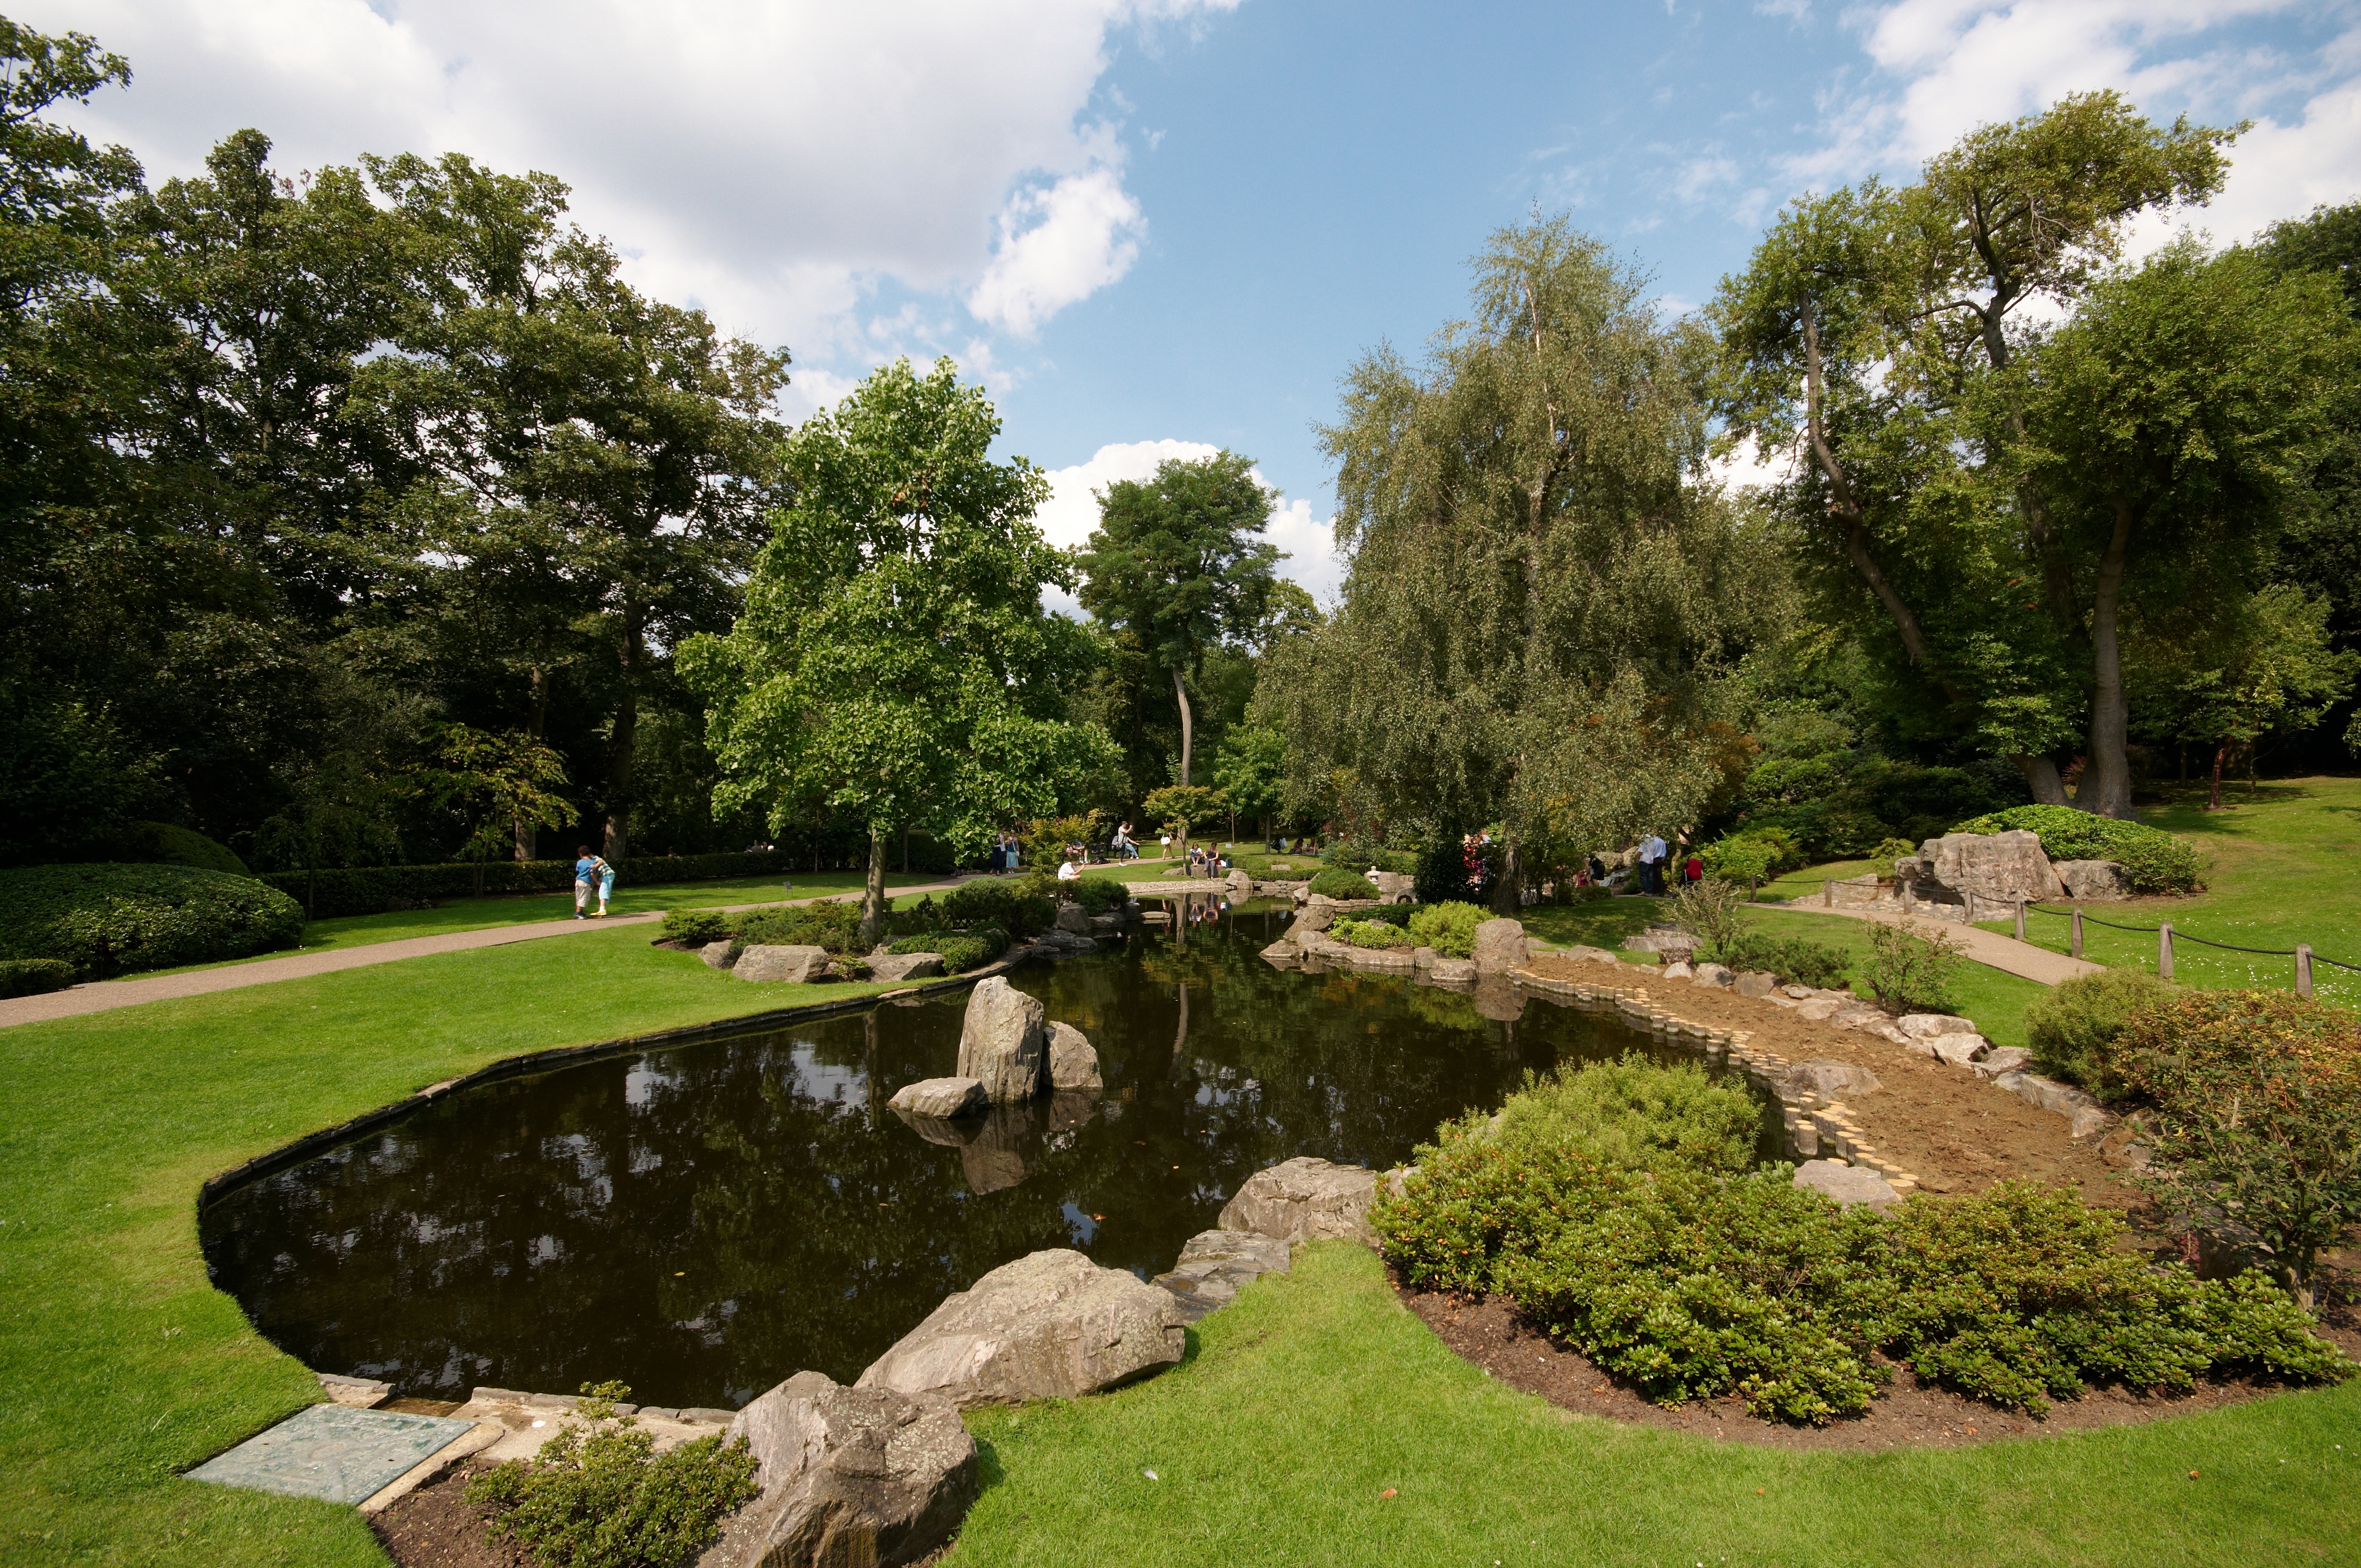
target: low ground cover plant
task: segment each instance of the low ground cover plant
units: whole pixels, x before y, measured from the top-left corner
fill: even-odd
[[[1487,912],[1474,905],[1460,901],[1449,901],[1438,904],[1411,906],[1407,929],[1418,946],[1431,947],[1444,957],[1464,959],[1471,957],[1476,929],[1488,916]]]
[[[1332,867],[1320,872],[1311,878],[1309,893],[1335,900],[1374,900],[1380,896],[1377,886],[1357,872]]]
[[[1842,986],[1852,961],[1841,948],[1799,937],[1777,937],[1765,932],[1743,930],[1734,939],[1708,952],[1706,956],[1733,970],[1770,971],[1783,983],[1794,983],[1820,988]]]
[[[1895,926],[1872,921],[1867,931],[1871,953],[1854,968],[1858,988],[1866,989],[1879,1004],[1893,1013],[1949,1013],[1955,1010],[1954,993],[1965,959],[1963,947],[1957,938],[1935,928],[1903,920]]]
[[[2121,1044],[2134,1014],[2178,995],[2178,988],[2146,971],[2129,969],[2106,969],[2069,979],[2047,992],[2026,1011],[2026,1036],[2038,1069],[2046,1075],[2078,1084],[2103,1099],[2117,1102],[2132,1093]]]
[[[730,916],[718,910],[678,910],[667,912],[661,924],[659,940],[700,946],[730,938],[732,934]]]
[[[660,1455],[634,1416],[618,1415],[616,1407],[631,1391],[620,1384],[584,1385],[578,1423],[563,1423],[532,1462],[510,1461],[490,1468],[467,1484],[466,1498],[489,1511],[492,1536],[526,1544],[547,1568],[676,1568],[719,1538],[720,1518],[757,1496],[756,1462],[742,1437],[726,1448],[719,1435],[695,1439]]]
[[[1493,1120],[1472,1115],[1444,1127],[1399,1195],[1382,1197],[1372,1216],[1389,1260],[1413,1287],[1508,1294],[1528,1319],[1666,1405],[1735,1393],[1764,1418],[1818,1423],[1864,1409],[1893,1358],[1960,1392],[2037,1414],[2096,1381],[2145,1389],[2187,1389],[2196,1377],[2247,1371],[2292,1381],[2342,1379],[2356,1369],[2334,1346],[2311,1333],[2309,1315],[2261,1275],[2201,1282],[2182,1265],[2154,1266],[2121,1247],[2125,1222],[2065,1190],[2009,1182],[1973,1197],[1910,1196],[1891,1216],[1794,1187],[1787,1165],[1749,1167],[1760,1111],[1744,1092],[1710,1082],[1697,1068],[1661,1068],[1638,1058],[1527,1084]]]
[[[2201,869],[2196,849],[2186,840],[2146,825],[2101,817],[2065,806],[2032,805],[2014,807],[1961,822],[1951,830],[1956,833],[1992,834],[2015,829],[2031,830],[2039,836],[2044,852],[2053,861],[2100,860],[2116,861],[2125,867],[2135,892],[2144,894],[2188,894],[2198,890]]]
[[[854,900],[833,900],[812,904],[741,912],[732,917],[731,934],[750,946],[817,946],[836,957],[854,955],[867,950],[859,936],[860,905]]]
[[[39,866],[0,871],[0,959],[55,959],[71,964],[78,980],[237,958],[298,945],[304,923],[302,907],[292,898],[251,878],[187,866],[97,863]]]

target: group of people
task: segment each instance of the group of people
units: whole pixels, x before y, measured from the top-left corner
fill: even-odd
[[[1671,850],[1662,836],[1651,830],[1640,842],[1638,855],[1642,893],[1660,896],[1666,892],[1665,869],[1671,858]],[[1672,876],[1680,885],[1692,885],[1703,880],[1704,865],[1701,856],[1693,850],[1673,868]]]
[[[1231,868],[1231,862],[1217,853],[1209,845],[1191,845],[1187,858],[1185,875],[1189,877],[1216,877],[1225,875]]]
[[[607,916],[616,874],[614,867],[586,845],[579,845],[575,870],[575,891],[576,907],[573,918],[577,920]],[[598,903],[595,916],[587,912],[595,887]]]

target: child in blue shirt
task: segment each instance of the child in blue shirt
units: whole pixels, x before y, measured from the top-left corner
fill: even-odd
[[[579,920],[588,918],[587,908],[594,885],[603,871],[608,887],[611,887],[612,871],[602,859],[595,855],[588,845],[579,845],[577,849],[575,888],[576,908],[574,918]],[[599,915],[606,914],[605,900],[602,895]]]

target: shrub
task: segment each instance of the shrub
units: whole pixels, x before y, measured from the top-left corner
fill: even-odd
[[[1508,1148],[1568,1148],[1609,1164],[1654,1168],[1669,1161],[1686,1168],[1736,1174],[1751,1168],[1763,1109],[1745,1090],[1716,1082],[1695,1064],[1660,1065],[1634,1053],[1615,1063],[1595,1063],[1542,1077],[1528,1071],[1521,1090],[1509,1097],[1490,1135]]]
[[[425,907],[438,900],[488,894],[565,892],[573,888],[573,859],[559,861],[506,861],[269,872],[258,879],[308,904],[311,918],[379,913],[391,906]],[[789,855],[776,851],[661,857],[631,856],[615,861],[622,886],[646,886],[663,883],[781,874],[791,870]]]
[[[1746,898],[1742,886],[1710,876],[1703,882],[1676,888],[1670,899],[1670,922],[1694,937],[1708,950],[1721,950],[1736,940],[1740,932],[1740,907]]]
[[[1419,855],[1389,849],[1356,839],[1345,839],[1329,848],[1320,857],[1324,866],[1365,873],[1373,870],[1414,876],[1419,871],[1421,859]]]
[[[1856,980],[1889,1012],[1949,1013],[1955,1008],[1951,992],[1965,961],[1960,939],[1949,934],[1905,921],[1896,925],[1869,922],[1870,957],[1855,966]]]
[[[1084,875],[1068,886],[1073,901],[1093,916],[1103,915],[1125,908],[1131,897],[1127,884],[1114,877],[1104,875]]]
[[[1331,926],[1328,933],[1334,938],[1353,947],[1373,949],[1411,948],[1415,945],[1414,938],[1404,929],[1389,922],[1339,919]]]
[[[700,946],[729,938],[731,934],[730,916],[719,910],[681,910],[667,912],[660,927],[662,939]]]
[[[293,899],[252,879],[183,866],[101,863],[29,867],[0,872],[0,958],[65,959],[80,979],[243,957],[298,944],[303,925],[302,911]]]
[[[634,1416],[616,1416],[614,1405],[630,1392],[620,1384],[584,1385],[580,1423],[562,1423],[532,1463],[509,1460],[467,1483],[466,1499],[489,1512],[491,1536],[513,1538],[530,1547],[549,1568],[675,1568],[719,1538],[720,1517],[757,1496],[756,1462],[742,1437],[725,1449],[719,1435],[693,1440],[660,1455]]]
[[[74,982],[74,966],[66,960],[53,959],[0,959],[0,997],[13,998],[49,992],[67,988]]]
[[[1882,841],[1871,851],[1870,858],[1882,868],[1880,874],[1891,876],[1894,862],[1900,860],[1918,857],[1921,845],[1906,838],[1892,837]]]
[[[833,900],[807,905],[740,912],[733,919],[731,934],[751,946],[818,946],[833,956],[842,956],[864,950],[859,936],[860,903],[851,900]]]
[[[942,957],[947,973],[962,973],[997,959],[1008,948],[1008,934],[996,927],[984,927],[963,932],[941,930],[906,937],[891,944],[887,951],[896,954],[932,952]]]
[[[2105,1100],[2119,1100],[2131,1091],[2118,1045],[2135,1011],[2169,1000],[2178,988],[2140,970],[2107,969],[2069,979],[2043,994],[2026,1014],[2028,1042],[2042,1073],[2079,1084]]]
[[[1761,827],[1729,835],[1699,851],[1708,875],[1753,887],[1784,872],[1805,864],[1806,858],[1794,836],[1779,827]]]
[[[1840,985],[1851,967],[1848,953],[1833,946],[1797,937],[1780,938],[1755,931],[1743,931],[1730,943],[1708,950],[1709,957],[1736,970],[1768,970],[1782,981],[1828,989]]]
[[[2045,854],[2054,861],[2104,860],[2124,864],[2136,892],[2144,894],[2189,893],[2198,890],[2200,869],[2196,849],[2186,840],[2145,825],[2100,817],[2068,806],[2036,805],[2015,807],[1962,822],[1951,830],[1958,833],[1988,834],[2023,828],[2037,833]]]
[[[1463,959],[1471,957],[1476,927],[1488,917],[1487,912],[1474,905],[1455,900],[1440,904],[1417,905],[1410,911],[1407,928],[1417,945],[1433,948],[1442,956]]]
[[[245,877],[251,873],[244,861],[225,846],[192,829],[172,824],[145,821],[129,823],[109,857],[125,862],[186,865]]]
[[[1320,871],[1311,879],[1309,893],[1335,900],[1374,900],[1381,896],[1376,886],[1357,872],[1335,868]]]
[[[994,927],[1022,936],[1032,936],[1053,926],[1057,913],[1054,899],[1030,890],[1028,884],[993,880],[974,880],[962,884],[947,896],[942,908],[952,926],[961,927]],[[1055,888],[1054,879],[1049,879],[1047,885]]]

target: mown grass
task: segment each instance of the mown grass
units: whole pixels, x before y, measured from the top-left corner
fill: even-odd
[[[389,964],[0,1031],[0,1072],[9,1088],[0,1127],[0,1563],[340,1565],[384,1561],[354,1510],[181,1482],[179,1472],[320,1398],[309,1373],[256,1335],[233,1300],[210,1287],[197,1245],[196,1196],[203,1179],[288,1141],[509,1055],[878,992],[887,986],[752,986],[650,945],[647,927],[630,927]]]
[[[2039,982],[1971,960],[1961,962],[1952,992],[1953,1011],[1976,1020],[1980,1032],[1998,1045],[2026,1046],[2025,1013],[2048,988]],[[1842,950],[1857,963],[1870,953],[1870,926],[1861,919],[1755,905],[1747,908],[1741,918],[1775,936],[1805,938]]]
[[[1453,1354],[1397,1301],[1374,1255],[1346,1243],[1302,1248],[1290,1275],[1264,1277],[1198,1328],[1193,1358],[1151,1381],[1104,1397],[972,1417],[995,1478],[972,1512],[946,1568],[1072,1564],[1413,1565],[1850,1565],[2251,1564],[2348,1561],[2361,1507],[2361,1386],[2293,1393],[2209,1414],[2080,1435],[2014,1439],[1954,1450],[1874,1453],[1798,1453],[1699,1439],[1574,1415],[1506,1388]]]

